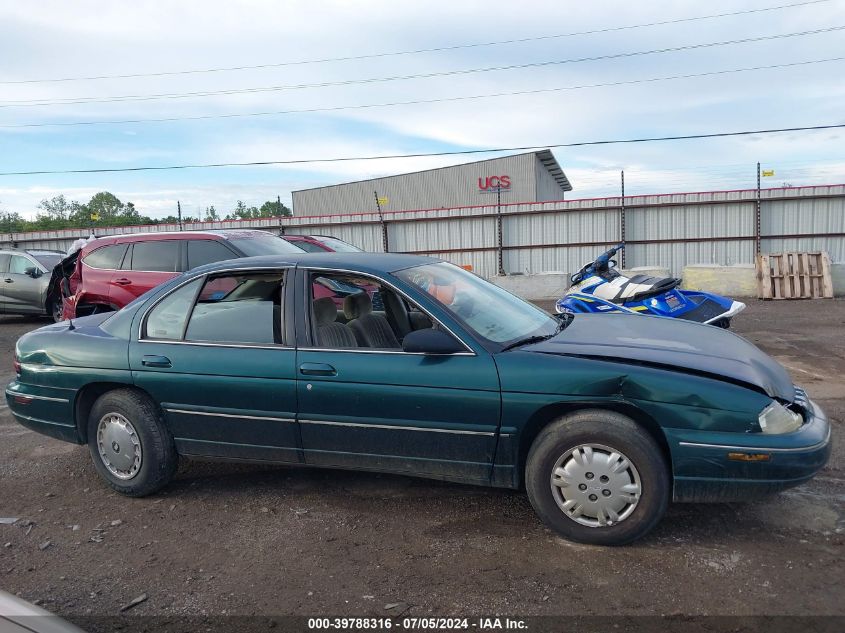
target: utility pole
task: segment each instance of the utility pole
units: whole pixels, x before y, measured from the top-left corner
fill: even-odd
[[[177,201],[177,215],[178,219],[179,231],[183,230],[182,216],[181,205],[180,201]]]
[[[280,195],[277,195],[277,209],[279,220],[279,236],[284,236],[284,227],[282,223],[282,206],[281,204]]]
[[[620,234],[621,242],[624,244],[626,240],[626,220],[625,197],[625,183],[624,170],[621,170],[621,193],[620,216]],[[620,257],[620,267],[624,269],[626,264],[626,255],[625,250],[623,247]]]
[[[755,254],[758,255],[761,253],[761,166],[760,162],[757,162],[756,184],[757,182],[756,192],[755,217]]]
[[[387,227],[385,222],[381,205],[377,191],[374,191],[374,194],[378,212],[382,232],[383,250],[385,253],[389,252],[389,247]]]
[[[505,275],[503,260],[503,221],[501,211],[501,184],[496,187],[497,199],[497,212],[496,216],[497,224],[497,251],[498,273],[501,277]]]

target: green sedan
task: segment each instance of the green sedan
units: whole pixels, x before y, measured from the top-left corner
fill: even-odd
[[[16,345],[16,378],[5,390],[10,409],[21,425],[58,439],[88,445],[96,469],[108,486],[128,496],[150,495],[169,484],[180,456],[391,472],[503,488],[524,488],[538,515],[549,528],[570,540],[607,545],[628,543],[646,534],[660,519],[670,501],[744,501],[807,481],[825,465],[830,453],[830,426],[823,411],[793,384],[783,368],[745,339],[723,330],[689,322],[628,315],[561,315],[557,319],[459,267],[431,258],[390,254],[306,253],[222,262],[194,269],[145,294],[121,310],[46,326],[23,336]]]

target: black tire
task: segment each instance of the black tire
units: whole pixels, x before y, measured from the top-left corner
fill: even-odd
[[[526,488],[531,504],[542,521],[551,529],[568,540],[597,545],[621,545],[629,543],[645,535],[660,521],[667,507],[670,493],[670,473],[660,448],[648,432],[626,416],[615,412],[600,410],[583,410],[563,416],[542,429],[532,444],[526,463]],[[635,503],[629,503],[625,506],[628,516],[621,512],[619,521],[608,525],[589,526],[577,521],[593,521],[588,514],[594,510],[585,500],[605,493],[609,497],[615,494],[609,489],[606,493],[592,472],[583,473],[591,480],[572,478],[572,486],[579,486],[579,491],[565,486],[570,497],[584,494],[585,502],[573,501],[576,506],[586,507],[585,514],[578,519],[570,517],[558,503],[565,503],[563,488],[553,488],[552,479],[556,463],[575,448],[589,444],[602,448],[594,448],[602,458],[611,453],[603,450],[609,448],[625,457],[635,470],[626,469],[621,476],[609,473],[611,477],[628,477],[634,483],[635,472],[639,479],[640,494]],[[623,493],[626,499],[631,498],[629,493]],[[575,464],[574,468],[588,469]],[[587,486],[582,494],[580,486]]]
[[[88,423],[88,443],[94,465],[98,473],[110,487],[122,494],[133,497],[141,497],[154,493],[168,484],[177,469],[178,457],[172,437],[164,423],[159,409],[151,399],[139,391],[127,388],[110,391],[99,397],[92,407]],[[134,471],[128,469],[123,478],[111,472],[101,456],[98,444],[98,427],[101,419],[113,414],[129,422],[135,431],[133,437],[140,445],[140,463]],[[124,447],[123,454],[129,450]]]
[[[63,302],[61,298],[57,299],[53,299],[48,302],[47,311],[49,316],[57,323],[63,321]]]

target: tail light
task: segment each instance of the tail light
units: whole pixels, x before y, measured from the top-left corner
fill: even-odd
[[[16,377],[20,377],[21,369],[21,365],[20,360],[17,354],[17,352],[15,352],[15,354],[13,364],[14,369],[16,376]]]

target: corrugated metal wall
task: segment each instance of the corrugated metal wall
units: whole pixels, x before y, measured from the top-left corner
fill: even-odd
[[[678,276],[687,264],[750,264],[754,262],[756,223],[756,190],[629,197],[625,199],[626,267],[665,265]],[[502,204],[501,211],[503,268],[507,273],[572,272],[622,238],[621,199],[617,197],[559,202]],[[433,255],[458,264],[470,264],[481,276],[495,275],[499,268],[497,206],[487,206],[384,213],[390,251]],[[780,252],[786,250],[826,250],[834,261],[845,261],[845,185],[762,190],[760,231],[762,252]],[[185,229],[257,228],[274,232],[333,235],[369,251],[382,251],[382,225],[376,212],[337,216],[272,218],[226,222],[186,223]],[[87,230],[63,230],[0,236],[4,246],[12,242],[22,248],[67,248],[76,238],[88,236]],[[98,235],[179,229],[173,225],[98,229]]]

